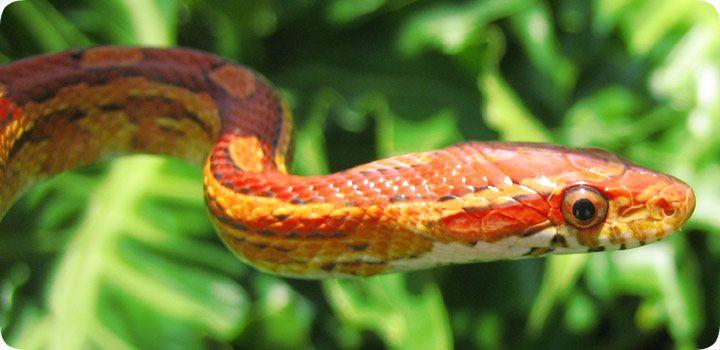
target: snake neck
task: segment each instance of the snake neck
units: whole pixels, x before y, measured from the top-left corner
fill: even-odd
[[[160,154],[181,158],[200,166],[212,154],[228,152],[229,143],[217,142],[235,138],[252,139],[255,148],[266,155],[247,169],[285,170],[285,156],[290,143],[290,123],[288,111],[264,78],[248,69],[228,62],[216,56],[186,49],[149,49],[102,47],[30,58],[0,67],[0,182],[0,208],[3,213],[21,192],[38,180],[63,171],[92,164],[119,155],[138,153]]]

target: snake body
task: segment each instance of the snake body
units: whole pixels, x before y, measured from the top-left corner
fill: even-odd
[[[187,49],[162,49],[101,47],[33,57],[0,67],[0,212],[4,213],[23,190],[41,178],[121,154],[152,153],[181,157],[204,167],[205,197],[213,222],[226,245],[243,260],[264,271],[302,278],[366,275],[426,268],[447,264],[629,248],[656,241],[679,229],[694,210],[693,190],[678,179],[636,165],[598,149],[573,149],[547,144],[489,142],[469,142],[434,151],[396,156],[325,176],[301,177],[288,174],[292,124],[289,110],[270,84],[255,72],[213,55]]]

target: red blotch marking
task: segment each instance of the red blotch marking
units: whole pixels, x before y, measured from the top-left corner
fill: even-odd
[[[19,108],[11,101],[6,99],[0,98],[0,124],[4,124],[8,122],[21,116],[21,112]]]

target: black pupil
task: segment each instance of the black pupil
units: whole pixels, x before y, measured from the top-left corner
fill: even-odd
[[[588,221],[594,218],[596,212],[595,207],[591,201],[583,198],[577,201],[573,204],[572,211],[574,217],[580,221]]]

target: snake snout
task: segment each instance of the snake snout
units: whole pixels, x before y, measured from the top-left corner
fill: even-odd
[[[658,194],[657,199],[654,204],[662,215],[662,220],[667,224],[668,234],[678,230],[691,216],[695,207],[695,196],[691,187],[678,180],[666,187]]]

